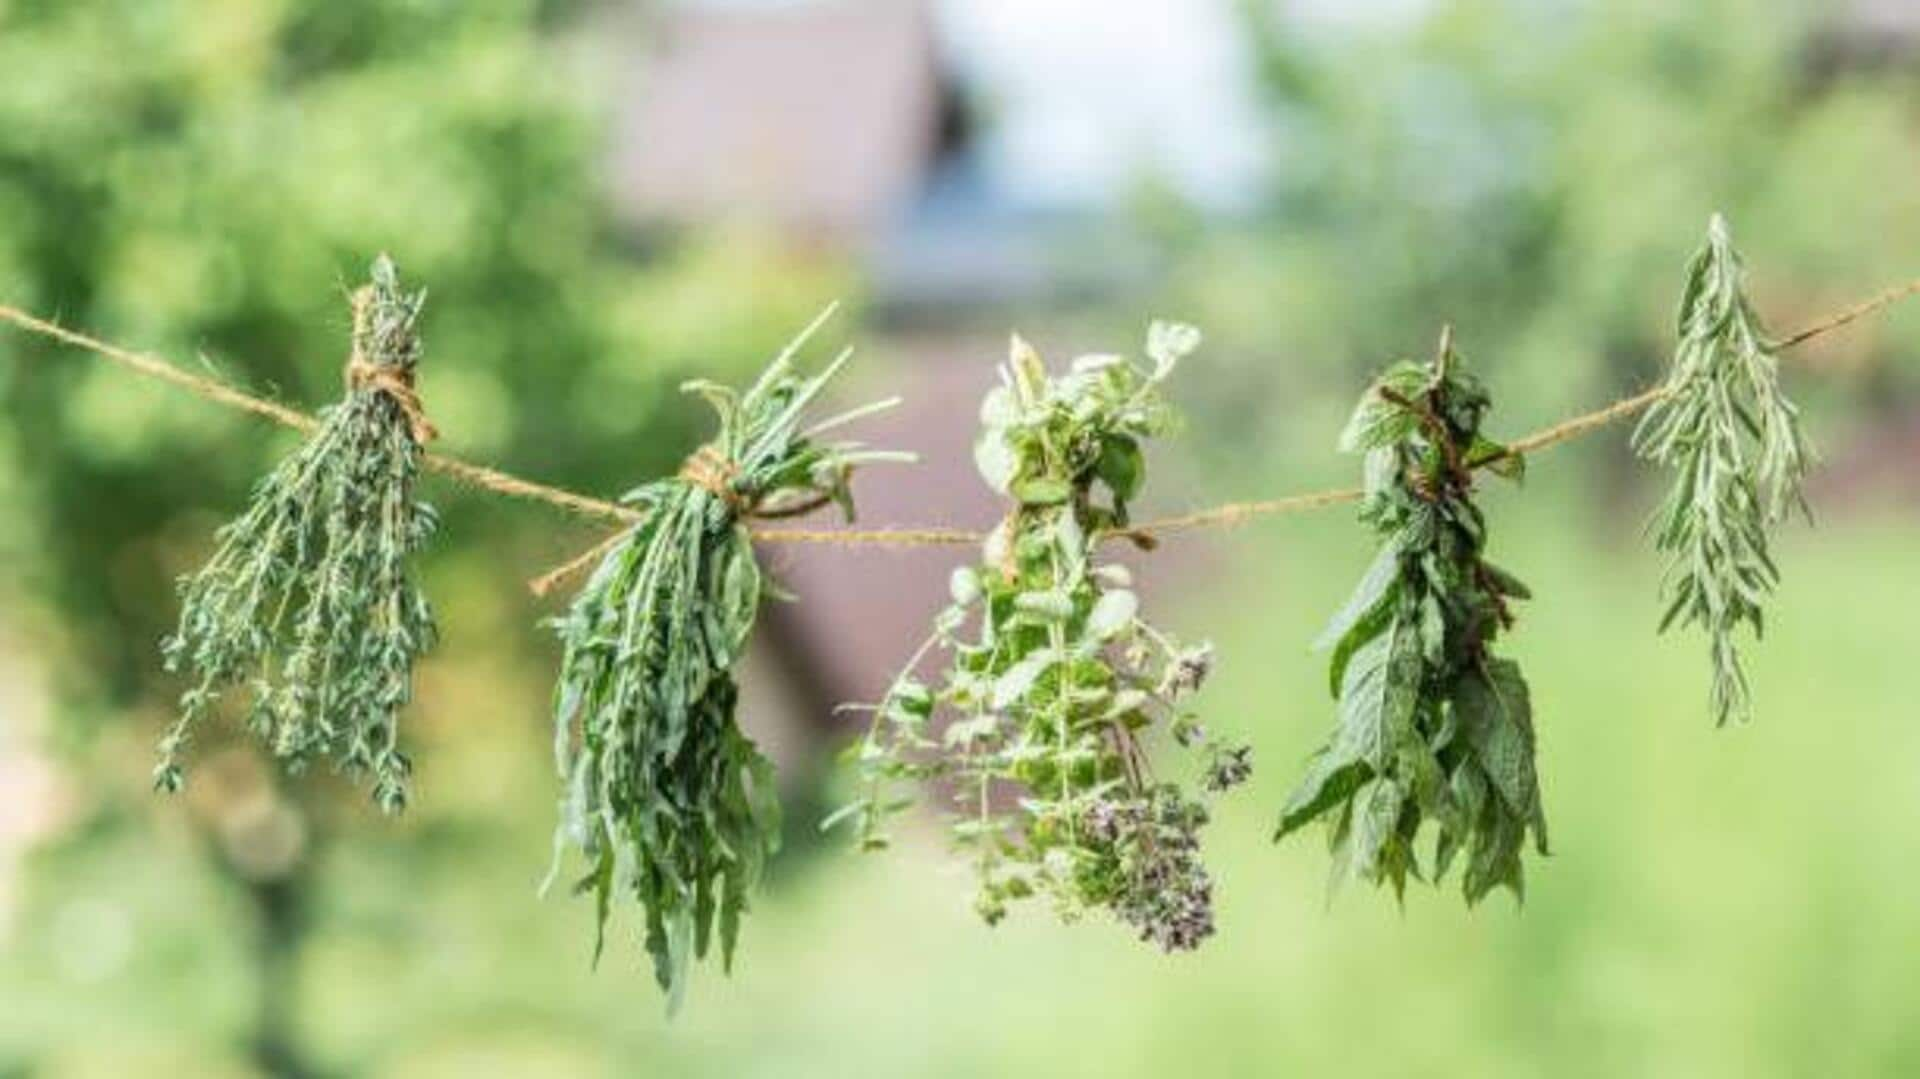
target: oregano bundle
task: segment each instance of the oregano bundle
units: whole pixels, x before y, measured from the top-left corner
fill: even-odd
[[[990,485],[1015,504],[987,541],[981,562],[953,572],[952,603],[937,616],[934,633],[874,708],[869,732],[857,749],[868,793],[827,821],[855,817],[864,847],[884,847],[883,817],[907,804],[888,789],[902,779],[932,783],[950,792],[955,808],[951,837],[973,860],[980,884],[975,908],[989,925],[1000,921],[1012,901],[1044,895],[1064,920],[1102,908],[1166,951],[1194,948],[1214,931],[1212,881],[1199,853],[1210,797],[1247,779],[1249,751],[1210,741],[1185,705],[1212,668],[1210,646],[1183,647],[1141,617],[1128,570],[1098,558],[1102,540],[1127,534],[1127,507],[1144,482],[1143,440],[1166,430],[1174,420],[1159,387],[1200,338],[1190,327],[1154,324],[1148,342],[1151,370],[1117,356],[1084,356],[1062,377],[1049,376],[1034,350],[1015,337],[1009,364],[984,402],[975,462]],[[1187,747],[1206,742],[1201,794],[1158,772],[1147,745],[1159,728]],[[952,659],[937,686],[921,683],[914,671],[935,646]],[[931,718],[943,708],[953,720],[936,732]]]
[[[852,517],[850,474],[859,463],[910,456],[863,450],[858,443],[818,441],[818,435],[895,402],[886,400],[802,429],[802,415],[851,354],[847,352],[811,378],[794,370],[793,354],[820,323],[816,321],[743,393],[706,381],[683,387],[704,397],[718,413],[719,432],[673,476],[638,487],[624,496],[646,515],[607,552],[565,616],[554,621],[565,650],[555,696],[555,750],[565,788],[555,848],[575,847],[589,864],[575,891],[593,894],[597,906],[596,963],[615,895],[631,896],[643,909],[645,944],[672,1011],[683,1000],[690,964],[718,940],[728,970],[750,891],[780,843],[780,814],[772,767],[736,723],[737,688],[732,673],[754,627],[764,588],[746,521],[805,513],[831,501]]]
[[[246,727],[294,770],[327,756],[348,774],[370,777],[373,800],[389,813],[406,806],[411,765],[398,745],[398,714],[410,698],[413,663],[436,639],[432,614],[410,571],[410,559],[434,530],[436,514],[413,496],[422,443],[434,436],[412,387],[421,349],[417,325],[426,293],[403,293],[393,263],[383,254],[372,265],[370,283],[352,293],[353,330],[345,399],[323,411],[310,437],[256,486],[244,514],[219,530],[217,551],[199,571],[180,580],[182,607],[178,628],[163,644],[166,668],[192,677],[175,722],[161,741],[155,785],[171,792],[185,783],[180,758],[194,727],[230,689],[246,686]]]
[[[1338,704],[1338,724],[1282,811],[1276,841],[1318,819],[1328,822],[1335,885],[1353,877],[1391,886],[1403,897],[1407,878],[1441,880],[1463,853],[1462,888],[1470,905],[1499,885],[1523,894],[1522,852],[1530,835],[1541,855],[1548,849],[1536,764],[1529,690],[1516,662],[1493,654],[1494,639],[1513,624],[1511,601],[1530,597],[1520,581],[1484,558],[1488,528],[1474,497],[1474,470],[1483,466],[1517,478],[1523,461],[1480,433],[1491,398],[1444,339],[1433,363],[1402,362],[1390,368],[1367,390],[1341,438],[1341,450],[1365,454],[1365,494],[1359,517],[1380,536],[1380,550],[1355,592],[1327,626],[1316,647],[1330,649],[1329,683]],[[1415,846],[1429,820],[1437,826],[1434,848],[1424,867]]]
[[[1671,469],[1675,479],[1652,524],[1656,547],[1670,559],[1661,590],[1668,605],[1659,626],[1663,632],[1673,624],[1698,625],[1708,632],[1713,673],[1709,703],[1718,723],[1751,715],[1750,689],[1735,637],[1743,623],[1758,637],[1764,631],[1764,601],[1781,579],[1768,542],[1770,529],[1796,507],[1810,517],[1801,484],[1814,456],[1800,427],[1798,410],[1781,388],[1776,351],[1746,295],[1743,263],[1732,243],[1726,220],[1717,214],[1710,221],[1707,242],[1692,258],[1677,319],[1679,342],[1663,395],[1651,406],[1634,433],[1633,446],[1642,457]]]

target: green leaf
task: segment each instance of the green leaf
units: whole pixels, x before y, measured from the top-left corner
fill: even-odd
[[[981,432],[974,442],[974,458],[976,467],[983,478],[994,491],[1004,494],[1010,493],[1012,484],[1020,466],[1019,457],[1008,444],[1006,436],[1001,430],[990,428]]]
[[[1400,549],[1397,543],[1389,542],[1382,545],[1355,590],[1323,629],[1312,645],[1315,651],[1326,650],[1347,638],[1355,626],[1366,620],[1368,615],[1393,598],[1400,571]]]
[[[1482,436],[1476,436],[1467,451],[1466,461],[1469,468],[1484,468],[1503,478],[1517,482],[1525,478],[1526,467],[1525,455],[1512,452],[1504,445]]]
[[[1088,616],[1085,629],[1088,635],[1098,640],[1108,640],[1130,629],[1139,607],[1138,597],[1135,593],[1125,590],[1105,592],[1094,605]]]
[[[1369,764],[1351,751],[1353,747],[1336,742],[1317,751],[1310,760],[1305,774],[1290,796],[1282,811],[1274,837],[1276,842],[1318,818],[1329,810],[1346,802],[1373,774]]]
[[[1394,621],[1399,598],[1399,588],[1396,580],[1388,586],[1388,591],[1369,607],[1338,641],[1329,659],[1329,691],[1337,700],[1343,696],[1350,666],[1356,653],[1370,644],[1380,639]]]
[[[1402,361],[1387,369],[1365,393],[1340,436],[1338,446],[1341,452],[1358,453],[1399,444],[1419,428],[1420,422],[1418,415],[1387,399],[1381,392],[1384,388],[1411,400],[1425,392],[1430,376],[1425,366],[1411,361]]]
[[[1483,561],[1481,564],[1486,576],[1497,592],[1504,596],[1523,600],[1532,598],[1531,590],[1514,575],[1492,563]]]
[[[1030,654],[1004,672],[995,680],[993,688],[993,707],[997,710],[1004,710],[1025,696],[1040,676],[1059,662],[1059,657],[1051,651]]]
[[[1060,504],[1068,500],[1073,494],[1073,487],[1067,480],[1049,476],[1018,477],[1010,484],[1010,494],[1023,505],[1034,506],[1047,506]]]
[[[1422,668],[1420,636],[1414,625],[1405,618],[1395,617],[1388,631],[1357,651],[1346,669],[1339,704],[1340,739],[1351,740],[1360,756],[1378,771],[1385,771],[1392,746],[1403,733],[1411,729],[1419,698]]]
[[[1098,478],[1108,486],[1117,500],[1124,502],[1133,500],[1141,487],[1145,470],[1143,453],[1137,441],[1127,436],[1117,435],[1103,440],[1096,470]]]
[[[1402,619],[1388,619],[1384,629],[1353,651],[1340,687],[1337,728],[1326,746],[1313,757],[1307,773],[1284,806],[1275,839],[1283,837],[1347,799],[1368,777],[1386,774],[1395,746],[1412,728],[1418,697],[1420,666],[1418,633]]]
[[[1198,348],[1202,341],[1201,331],[1195,327],[1184,323],[1156,320],[1149,325],[1146,349],[1148,356],[1156,362],[1156,377],[1164,377],[1175,367],[1178,362]]]
[[[1346,871],[1348,878],[1380,880],[1390,849],[1395,842],[1405,793],[1394,780],[1381,776],[1370,782],[1355,795],[1352,828]]]
[[[1065,591],[1052,590],[1020,593],[1014,600],[1015,609],[1022,614],[1039,621],[1050,622],[1065,622],[1073,616],[1075,608],[1073,597]]]
[[[1452,704],[1457,711],[1461,728],[1494,788],[1512,813],[1530,819],[1537,814],[1539,806],[1535,759],[1535,745],[1529,690],[1516,664],[1509,660],[1491,659],[1467,671],[1455,686]]]
[[[952,571],[949,581],[950,598],[956,606],[965,607],[974,603],[981,596],[982,586],[979,574],[973,567],[962,566]]]

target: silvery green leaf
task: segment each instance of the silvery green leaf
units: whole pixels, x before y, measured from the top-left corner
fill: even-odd
[[[979,598],[982,589],[979,575],[973,567],[963,566],[954,569],[950,575],[949,584],[950,597],[955,605],[962,606],[970,606]]]
[[[980,420],[984,433],[994,431],[1015,425],[1020,419],[1020,406],[1009,386],[994,386],[983,398],[980,410]]]
[[[1178,362],[1197,349],[1202,342],[1203,334],[1195,327],[1181,322],[1155,321],[1149,325],[1147,344],[1147,354],[1156,363],[1156,377],[1163,377],[1173,369]]]
[[[1011,481],[1008,490],[1023,505],[1042,506],[1060,504],[1072,496],[1073,488],[1068,481],[1056,477],[1044,476],[1017,477]]]
[[[1115,354],[1087,354],[1075,358],[1072,362],[1070,368],[1075,374],[1094,374],[1116,366],[1124,365],[1124,358]]]
[[[1009,493],[1019,466],[1019,459],[1008,445],[1003,433],[995,429],[982,430],[974,444],[974,460],[979,473],[992,489],[1003,494]]]
[[[1799,412],[1781,387],[1774,347],[1745,293],[1745,270],[1724,219],[1716,214],[1709,224],[1707,243],[1690,260],[1678,321],[1679,340],[1662,396],[1645,412],[1632,438],[1639,456],[1671,470],[1674,480],[1650,530],[1669,563],[1664,582],[1662,631],[1675,622],[1700,625],[1707,633],[1712,672],[1709,704],[1718,722],[1748,718],[1751,702],[1736,635],[1743,625],[1758,634],[1764,622],[1763,605],[1780,577],[1770,552],[1770,529],[1794,508],[1806,509],[1802,483],[1815,455],[1800,427]]]
[[[1020,700],[1040,677],[1059,661],[1059,656],[1050,652],[1036,652],[1026,657],[995,679],[992,706],[997,710],[1005,710]]]
[[[1086,623],[1086,631],[1090,636],[1102,640],[1108,640],[1120,635],[1130,629],[1139,607],[1138,597],[1131,591],[1118,590],[1104,593],[1094,605],[1089,614]]]
[[[1025,592],[1015,597],[1015,610],[1036,620],[1051,622],[1063,622],[1072,617],[1075,609],[1073,598],[1064,591],[1053,590],[1042,592]]]
[[[1156,374],[1111,356],[1081,357],[1067,375],[1050,377],[1029,345],[1015,337],[1003,378],[1010,390],[996,391],[984,408],[983,473],[1017,502],[988,536],[978,563],[954,575],[950,611],[978,610],[978,619],[941,622],[931,644],[949,653],[943,683],[931,696],[963,713],[936,746],[897,724],[875,724],[866,739],[877,748],[863,763],[873,805],[887,781],[907,775],[937,784],[957,804],[951,834],[968,852],[979,879],[975,908],[990,925],[1001,920],[1014,900],[1043,895],[1064,919],[1100,907],[1167,951],[1190,949],[1211,933],[1212,883],[1198,857],[1207,801],[1172,779],[1157,779],[1148,754],[1156,725],[1170,729],[1179,748],[1203,739],[1199,724],[1179,707],[1205,677],[1211,650],[1184,646],[1143,622],[1127,570],[1098,562],[1102,542],[1126,522],[1125,502],[1139,492],[1145,472],[1140,439],[1167,429],[1172,415],[1158,394],[1157,378],[1198,339],[1191,331],[1155,330]],[[1244,779],[1248,755],[1208,738],[1204,751],[1227,767],[1207,766],[1203,793],[1215,793]],[[915,654],[904,667],[918,670],[924,654]]]

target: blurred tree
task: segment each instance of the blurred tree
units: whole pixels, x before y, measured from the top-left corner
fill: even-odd
[[[698,437],[672,383],[693,370],[724,376],[758,362],[846,280],[827,258],[794,254],[747,233],[663,240],[642,252],[613,225],[602,196],[598,15],[580,0],[219,0],[0,0],[0,297],[180,360],[199,353],[223,375],[310,408],[337,397],[347,329],[344,289],[380,250],[392,252],[406,279],[429,287],[422,392],[449,448],[587,490],[620,492],[668,466]],[[171,582],[206,554],[213,527],[239,506],[247,487],[289,444],[287,436],[11,332],[0,336],[1,605],[10,594],[59,613],[47,652],[60,702],[53,737],[90,781],[68,846],[41,859],[47,872],[72,884],[96,856],[126,857],[150,827],[140,757],[179,687],[160,676],[154,646],[176,615]],[[304,913],[294,881],[312,877],[326,806],[303,794],[301,810],[254,765],[202,761],[210,777],[190,803],[212,865],[252,903],[258,1007],[230,1015],[268,1071],[305,1072],[288,1007]],[[433,487],[448,522],[429,554],[429,586],[459,583],[500,608],[481,625],[527,630],[486,644],[493,656],[546,656],[514,569],[534,569],[582,534],[537,508],[507,506]],[[237,958],[210,946],[185,961],[202,970]],[[536,710],[515,726],[536,746],[544,719]],[[212,909],[194,929],[204,944],[223,917]]]
[[[1216,339],[1259,341],[1259,359],[1216,381],[1219,413],[1248,427],[1274,429],[1261,406],[1283,387],[1318,389],[1334,371],[1347,383],[1395,356],[1423,353],[1442,320],[1458,323],[1462,347],[1533,410],[1514,424],[1587,404],[1651,377],[1668,347],[1682,264],[1716,208],[1730,215],[1759,269],[1758,294],[1782,327],[1915,272],[1904,238],[1920,225],[1920,202],[1875,196],[1889,176],[1911,176],[1920,160],[1909,117],[1916,81],[1898,66],[1815,78],[1811,62],[1822,30],[1845,17],[1845,5],[1727,0],[1677,4],[1649,0],[1577,7],[1547,0],[1440,0],[1411,20],[1310,21],[1273,0],[1241,0],[1273,143],[1271,183],[1248,221],[1181,249],[1167,307],[1213,329]],[[1871,333],[1834,347],[1871,352]],[[1267,381],[1270,392],[1249,392],[1248,379]]]

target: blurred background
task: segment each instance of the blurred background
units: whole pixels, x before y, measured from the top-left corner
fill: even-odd
[[[1282,519],[1128,556],[1169,627],[1220,648],[1207,721],[1255,745],[1257,774],[1211,829],[1222,934],[1196,955],[1165,958],[1098,920],[1062,929],[1038,908],[987,931],[930,815],[889,855],[855,855],[812,825],[842,792],[834,702],[875,696],[939,602],[958,551],[766,551],[801,603],[770,608],[746,675],[745,720],[783,769],[791,836],[728,979],[704,969],[681,1018],[666,1022],[629,914],[596,973],[584,903],[537,895],[554,815],[547,696],[558,652],[523,581],[599,537],[589,525],[428,481],[447,523],[422,567],[445,632],[402,728],[419,764],[417,808],[391,822],[330,776],[286,783],[230,732],[201,739],[185,797],[148,794],[152,744],[177,692],[155,649],[176,614],[172,589],[290,436],[10,329],[0,331],[0,1076],[463,1076],[1912,1075],[1920,1072],[1920,747],[1911,678],[1920,625],[1920,309],[1898,309],[1791,354],[1788,376],[1823,451],[1815,529],[1789,528],[1774,632],[1753,654],[1758,721],[1712,730],[1702,640],[1656,637],[1658,565],[1638,531],[1658,491],[1615,430],[1537,460],[1525,489],[1490,491],[1494,555],[1536,588],[1510,647],[1532,676],[1555,856],[1535,866],[1524,911],[1502,897],[1468,913],[1454,891],[1326,896],[1318,841],[1267,842],[1278,804],[1333,717],[1310,639],[1369,559],[1368,539],[1344,509]],[[967,462],[975,404],[1015,327],[1052,358],[1136,348],[1152,316],[1199,322],[1209,339],[1173,386],[1189,427],[1153,450],[1148,513],[1353,481],[1332,437],[1371,369],[1428,348],[1445,320],[1496,392],[1493,428],[1517,434],[1646,384],[1662,370],[1684,261],[1716,208],[1730,214],[1766,318],[1784,331],[1920,272],[1920,5],[1906,0],[1107,0],[0,0],[0,299],[307,407],[337,395],[348,287],[382,249],[430,292],[422,389],[449,451],[609,496],[672,468],[705,434],[705,408],[675,392],[683,377],[746,378],[829,298],[846,301],[827,343],[859,346],[842,396],[907,395],[868,435],[928,457],[858,485],[866,523],[981,525],[997,511]]]

